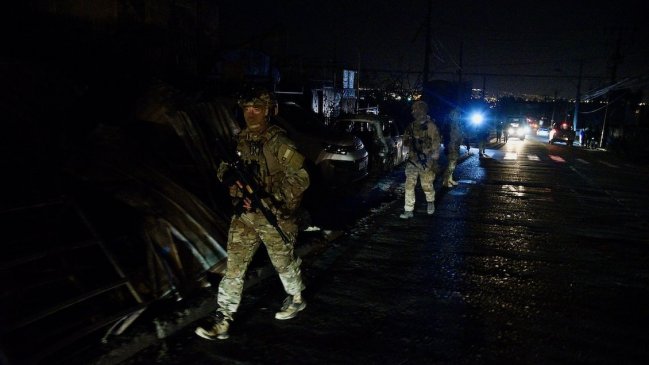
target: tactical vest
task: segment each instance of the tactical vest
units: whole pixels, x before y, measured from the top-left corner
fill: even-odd
[[[428,120],[425,124],[426,128],[422,129],[419,121],[412,122],[409,126],[407,132],[410,136],[409,146],[412,152],[417,152],[415,153],[410,153],[409,158],[415,162],[417,159],[417,153],[423,153],[429,160],[434,152],[440,148],[440,136],[437,127],[432,120]]]
[[[297,152],[296,148],[286,136],[286,132],[280,127],[272,124],[266,131],[260,135],[253,134],[245,130],[240,134],[237,149],[240,153],[243,161],[252,166],[257,179],[266,191],[271,191],[274,184],[278,182],[282,177],[282,173],[289,168],[297,170],[301,168],[304,160],[303,156]]]

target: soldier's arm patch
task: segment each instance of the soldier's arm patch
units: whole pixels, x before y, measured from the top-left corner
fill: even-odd
[[[294,148],[286,144],[282,144],[279,149],[279,159],[281,164],[287,166],[293,170],[298,170],[303,167],[304,157]]]

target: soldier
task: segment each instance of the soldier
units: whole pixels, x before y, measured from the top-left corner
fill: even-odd
[[[501,142],[502,138],[503,126],[502,122],[498,121],[496,121],[496,142],[499,143]]]
[[[460,147],[463,137],[460,122],[460,108],[456,108],[450,112],[449,119],[449,135],[448,141],[445,147],[445,154],[446,152],[448,162],[447,167],[444,173],[442,186],[446,187],[453,187],[459,184],[453,178],[453,174],[459,157]]]
[[[293,318],[307,306],[301,292],[305,289],[302,279],[300,267],[301,260],[294,255],[294,245],[298,231],[296,211],[310,182],[308,174],[303,166],[304,158],[298,151],[283,129],[270,123],[270,117],[277,114],[277,103],[272,93],[262,89],[252,89],[238,101],[247,126],[236,138],[236,151],[262,191],[259,195],[276,216],[281,233],[260,210],[250,198],[244,195],[239,185],[229,178],[232,166],[222,162],[217,173],[220,180],[230,186],[230,194],[233,198],[236,213],[232,218],[229,230],[227,248],[228,256],[226,269],[218,288],[218,308],[207,325],[196,328],[195,332],[198,336],[208,339],[227,339],[229,326],[240,303],[246,270],[262,241],[288,295],[281,309],[275,315],[275,319],[284,320]]]
[[[490,138],[490,131],[488,122],[485,120],[481,120],[476,126],[476,137],[478,140],[479,157],[482,158],[480,159],[490,157],[486,153],[486,146],[489,142]]]
[[[427,214],[432,215],[435,209],[434,204],[435,191],[433,184],[437,167],[437,161],[439,157],[441,142],[441,138],[437,127],[428,114],[428,107],[426,103],[422,101],[416,101],[412,106],[412,113],[414,120],[406,129],[404,133],[404,145],[409,148],[409,156],[406,165],[405,172],[406,176],[405,187],[405,198],[404,211],[399,217],[403,219],[408,219],[413,217],[413,213],[415,202],[415,189],[419,177],[427,202]]]

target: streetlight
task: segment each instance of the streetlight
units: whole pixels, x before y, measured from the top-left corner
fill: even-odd
[[[474,112],[470,115],[470,120],[473,125],[480,125],[484,120],[484,114],[481,112],[476,112],[478,111]]]

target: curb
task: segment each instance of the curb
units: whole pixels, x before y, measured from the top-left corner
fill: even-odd
[[[88,363],[98,365],[114,365],[125,361],[147,348],[156,344],[201,319],[206,317],[217,309],[217,303],[215,299],[217,294],[217,286],[213,286],[200,290],[198,294],[180,302],[179,308],[172,308],[162,316],[159,316],[133,327],[128,339],[116,337],[112,338],[109,345],[110,349],[97,350],[102,353],[92,357]],[[311,237],[311,232],[300,232],[307,236],[303,243],[295,248],[295,252],[298,257],[304,258],[324,247],[342,236],[341,232],[320,232],[319,237]],[[244,290],[259,284],[276,273],[271,263],[252,271],[248,271],[244,286]]]

